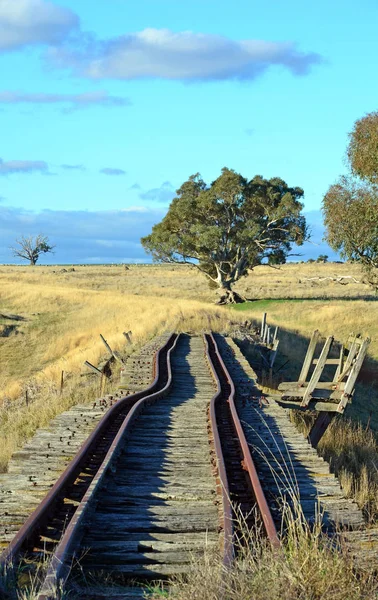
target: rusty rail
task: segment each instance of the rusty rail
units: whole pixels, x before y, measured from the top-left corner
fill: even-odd
[[[212,333],[205,335],[206,353],[209,363],[212,367],[218,389],[210,404],[210,419],[217,461],[218,476],[220,480],[223,509],[224,548],[223,553],[225,566],[229,565],[234,556],[234,548],[235,528],[232,503],[230,497],[230,483],[227,475],[216,415],[216,404],[225,400],[219,375],[220,369],[228,385],[230,391],[227,400],[232,419],[233,429],[236,435],[242,458],[241,464],[243,469],[247,472],[251,489],[263,523],[266,536],[274,547],[279,547],[280,544],[273,518],[263,491],[235,405],[235,387],[221,356]],[[212,360],[215,355],[216,361]],[[214,364],[218,362],[218,367]]]
[[[55,550],[49,565],[45,579],[36,600],[55,600],[59,583],[66,576],[70,561],[78,541],[83,520],[91,506],[100,487],[104,477],[120,450],[122,441],[134,422],[145,406],[153,403],[168,392],[172,384],[172,374],[170,356],[176,345],[179,335],[169,338],[173,342],[168,350],[166,359],[167,379],[165,386],[161,389],[140,398],[134,405],[126,417],[97,473],[80,503],[64,534]],[[160,366],[158,362],[158,368],[157,381],[159,378]],[[145,391],[151,390],[152,386]]]
[[[210,426],[214,444],[214,449],[216,460],[217,482],[220,487],[220,493],[222,500],[222,510],[223,548],[223,562],[226,566],[230,566],[234,558],[234,534],[233,511],[230,499],[230,490],[218,427],[216,413],[216,403],[222,400],[222,386],[210,354],[209,340],[209,336],[204,335],[205,349],[206,357],[217,386],[217,391],[211,400],[209,410]]]
[[[178,339],[178,334],[172,334],[167,342],[157,353],[157,367],[154,381],[148,388],[120,400],[109,409],[92,433],[83,445],[78,453],[56,482],[42,502],[26,521],[7,548],[3,552],[0,557],[0,567],[4,568],[9,564],[17,563],[19,554],[36,535],[53,514],[55,505],[64,495],[64,490],[76,480],[84,465],[95,449],[98,442],[115,416],[120,414],[124,410],[133,407],[142,400],[161,393],[162,382],[167,374],[166,369],[168,369],[168,379],[170,375],[169,356]],[[163,360],[166,353],[166,361]]]

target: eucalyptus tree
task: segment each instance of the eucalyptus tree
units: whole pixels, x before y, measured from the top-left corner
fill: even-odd
[[[326,240],[331,247],[340,253],[341,257],[361,264],[367,276],[367,281],[378,289],[378,186],[352,177],[342,176],[335,185],[331,185],[323,200],[323,211],[326,230]]]
[[[285,181],[277,177],[267,180],[258,175],[249,180],[233,170],[225,167],[218,178],[208,186],[198,173],[190,177],[179,189],[162,221],[153,227],[151,234],[141,239],[143,247],[159,262],[190,263],[205,274],[211,284],[220,290],[222,302],[239,302],[243,300],[231,287],[251,269],[265,261],[271,264],[283,264],[292,249],[292,244],[301,245],[308,235],[305,219],[301,212],[304,206],[300,201],[304,194],[301,188],[288,186]]]
[[[355,122],[353,130],[349,135],[349,144],[347,150],[347,155],[351,169],[354,175],[357,176],[374,184],[378,184],[378,111],[367,114]]]

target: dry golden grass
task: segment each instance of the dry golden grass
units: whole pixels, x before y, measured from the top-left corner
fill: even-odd
[[[293,339],[285,339],[285,332],[292,335],[305,336],[306,341],[296,340],[298,352],[303,358],[308,339],[315,329],[319,329],[323,336],[334,334],[336,340],[345,341],[350,333],[360,333],[371,338],[371,343],[369,349],[369,355],[378,360],[378,302],[371,300],[357,300],[349,301],[337,299],[333,300],[289,300],[283,301],[274,301],[250,303],[242,305],[245,318],[260,319],[263,311],[267,312],[269,324],[278,325],[281,331],[280,339],[281,349],[288,342],[292,347]]]
[[[98,381],[85,382],[77,377],[72,377],[66,384],[62,396],[57,386],[50,382],[45,382],[38,385],[34,384],[34,397],[29,405],[18,405],[16,410],[10,405],[0,411],[0,428],[1,434],[0,457],[0,472],[4,472],[14,451],[22,446],[28,439],[32,437],[38,428],[47,426],[54,417],[76,404],[90,402],[100,395]],[[105,392],[111,390],[106,388]]]
[[[204,560],[195,562],[191,571],[186,577],[177,577],[174,581],[169,583],[169,590],[158,589],[148,598],[155,600],[165,597],[172,600],[270,600],[372,600],[377,598],[377,583],[369,573],[357,573],[352,562],[346,551],[341,551],[321,532],[321,517],[312,529],[304,518],[300,509],[297,505],[294,510],[285,510],[286,533],[281,550],[274,550],[258,531],[245,532],[243,543],[238,550],[238,554],[231,569],[224,568],[220,555],[205,553]]]
[[[364,512],[367,522],[376,522],[378,517],[378,445],[376,436],[370,428],[364,427],[360,424],[341,417],[336,417],[318,445],[318,453],[329,462],[332,470],[338,477],[344,491],[347,496],[355,499]],[[304,434],[308,434],[314,419],[313,415],[308,415],[299,411],[291,411],[291,419]]]
[[[181,279],[191,290],[191,295],[195,297],[196,279],[190,270],[184,268],[184,275],[176,281],[177,286],[173,295],[170,287],[165,297],[154,295],[157,289],[175,273],[163,268],[157,271],[148,267],[139,267],[137,276],[132,276],[136,281],[130,282],[130,274],[119,267],[77,267],[75,273],[63,274],[53,274],[53,269],[41,268],[4,267],[0,270],[2,283],[0,301],[0,312],[13,313],[23,316],[26,320],[17,322],[17,333],[0,339],[1,399],[19,397],[26,382],[32,377],[38,380],[59,381],[61,371],[80,372],[84,359],[96,363],[105,350],[98,334],[103,334],[114,349],[119,349],[124,343],[123,331],[132,330],[135,343],[144,342],[163,330],[177,328],[179,319],[183,326],[199,329],[208,326],[207,315],[213,316],[215,330],[223,327],[230,315],[210,305],[205,305],[195,300],[185,299],[185,292],[181,290]],[[145,284],[143,273],[148,271],[149,275]],[[182,291],[184,298],[177,298]]]
[[[319,453],[331,464],[331,468],[337,473],[344,491],[349,497],[353,497],[364,511],[368,521],[376,521],[378,514],[378,446],[377,441],[373,433],[360,425],[353,424],[344,419],[337,419],[321,441],[319,445]]]
[[[279,268],[264,266],[256,267],[253,272],[239,282],[235,287],[240,292],[248,299],[297,298],[305,299],[324,298],[355,298],[371,296],[372,292],[367,284],[362,283],[363,277],[361,268],[358,264],[330,263],[289,263]],[[330,277],[335,279],[350,276],[357,280],[357,284],[351,279],[344,279],[342,283],[325,279]],[[319,280],[309,280],[312,278],[319,278]]]

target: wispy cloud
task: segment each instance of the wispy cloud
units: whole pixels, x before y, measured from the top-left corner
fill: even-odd
[[[108,176],[121,176],[126,175],[126,171],[122,169],[118,168],[114,168],[106,167],[108,168],[103,168],[100,170],[100,174],[101,173]]]
[[[79,18],[70,10],[57,5],[47,0],[0,0],[0,52],[12,51],[28,45],[45,44],[52,45],[61,43],[73,31],[79,27]]]
[[[108,91],[100,90],[76,94],[31,93],[18,91],[0,90],[0,104],[5,105],[16,105],[20,104],[25,105],[62,105],[64,108],[64,112],[72,112],[73,110],[84,109],[94,106],[99,106],[109,108],[130,106],[132,104],[129,98],[109,95]]]
[[[86,169],[83,164],[73,165],[67,164],[63,164],[59,166],[61,167],[61,168],[68,171],[85,171]]]
[[[157,188],[153,188],[146,191],[140,193],[139,196],[142,200],[152,201],[165,204],[169,204],[175,196],[175,190],[170,181],[164,181],[161,186]]]
[[[49,174],[49,170],[48,165],[45,161],[35,160],[13,160],[5,161],[0,158],[0,176],[4,176],[23,173],[25,174],[30,173],[36,173]]]
[[[106,40],[97,40],[94,36],[84,35],[74,48],[71,44],[50,49],[48,57],[56,66],[70,69],[77,75],[92,79],[102,79],[107,78],[128,80],[142,78],[154,78],[189,81],[230,80],[228,79],[252,80],[272,66],[277,65],[289,70],[295,75],[306,75],[313,65],[322,62],[321,56],[317,53],[300,51],[293,42],[278,42],[252,39],[236,41],[223,36],[187,31],[176,33],[170,30],[149,28],[141,31]]]

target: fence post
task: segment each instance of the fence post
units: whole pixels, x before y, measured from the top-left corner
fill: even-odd
[[[100,385],[100,396],[104,396],[105,382],[106,377],[105,377],[104,373],[101,374]]]
[[[263,339],[265,331],[266,321],[267,313],[263,313],[262,322],[261,326],[260,337]]]
[[[61,396],[63,392],[64,382],[64,372],[62,369],[61,373],[60,388],[60,394]]]
[[[123,332],[123,334],[125,337],[128,343],[129,344],[131,345],[132,344],[131,337],[132,332],[130,331],[126,332]]]

